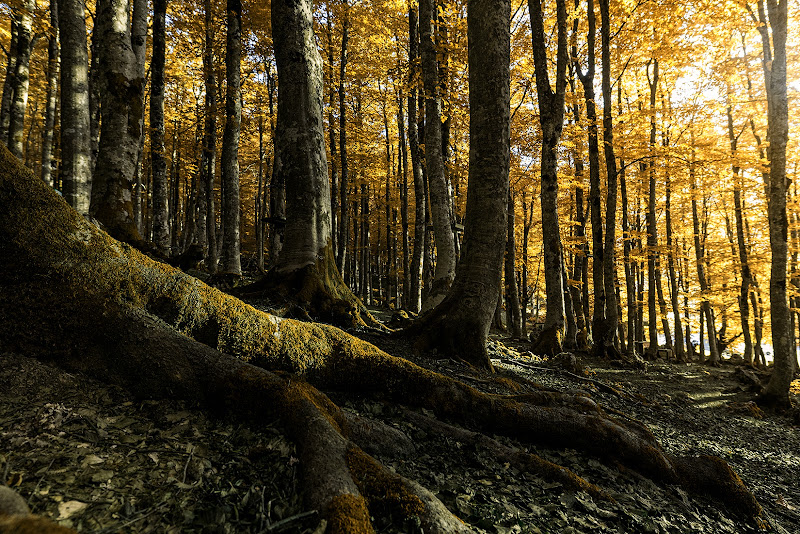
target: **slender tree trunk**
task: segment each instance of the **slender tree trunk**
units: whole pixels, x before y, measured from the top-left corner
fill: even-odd
[[[339,142],[341,163],[340,188],[340,206],[338,246],[338,254],[336,254],[337,267],[343,276],[349,240],[348,199],[347,193],[349,185],[346,117],[345,94],[345,84],[348,53],[349,27],[349,0],[343,0],[342,33],[342,40],[340,57],[338,95],[339,107]]]
[[[451,216],[451,195],[448,187],[442,151],[441,93],[439,72],[437,62],[437,38],[435,34],[435,21],[437,14],[436,0],[420,0],[420,31],[422,75],[425,89],[425,162],[429,186],[430,203],[436,248],[436,260],[433,284],[427,293],[422,307],[423,311],[431,310],[444,299],[455,275],[456,258],[454,237]]]
[[[91,155],[88,75],[88,56],[86,35],[84,2],[77,0],[59,0],[59,30],[61,43],[60,54],[61,66],[60,75],[61,97],[61,165],[62,189],[66,202],[83,215],[89,215],[91,184]]]
[[[404,126],[405,122],[402,91],[398,95],[398,111],[397,116],[398,138],[398,154],[399,158],[398,167],[399,173],[402,178],[401,186],[400,213],[402,232],[402,264],[401,269],[403,273],[402,294],[402,301],[403,307],[408,307],[408,301],[411,290],[411,283],[410,260],[411,254],[409,236],[409,224],[408,211],[409,207],[408,188],[408,154],[405,130]]]
[[[257,252],[257,267],[260,273],[265,273],[264,254],[264,220],[265,216],[264,173],[265,154],[264,131],[265,130],[263,113],[259,113],[258,128],[259,150],[257,191],[255,201],[255,228]]]
[[[90,138],[89,136],[91,160],[90,163],[91,172],[94,173],[99,149],[100,126],[101,112],[101,90],[102,84],[100,70],[100,64],[101,50],[99,33],[95,27],[91,33],[91,44],[90,49],[91,55],[88,73],[89,100],[88,101],[90,121]]]
[[[523,241],[522,248],[523,254],[522,277],[522,335],[527,338],[528,310],[531,296],[528,291],[528,251],[530,230],[532,226],[533,211],[533,201],[528,205],[526,198],[526,191],[523,189],[522,196],[523,218]],[[587,267],[584,262],[584,269]],[[589,302],[584,300],[585,303]]]
[[[99,72],[103,82],[101,95],[103,120],[99,149],[92,185],[91,215],[101,222],[113,237],[126,241],[135,242],[141,239],[133,217],[132,188],[142,132],[142,116],[144,76],[140,70],[135,52],[128,6],[126,0],[99,0],[96,27],[103,52],[100,59]],[[138,12],[134,8],[134,19]]]
[[[240,213],[239,168],[238,158],[241,123],[241,77],[240,70],[242,49],[241,22],[242,9],[241,0],[227,0],[226,63],[226,120],[222,148],[222,179],[223,187],[222,210],[222,268],[224,272],[238,276],[241,275],[240,249],[241,245],[240,228]]]
[[[540,0],[528,0],[531,24],[533,51],[542,136],[541,177],[542,218],[545,278],[547,296],[545,325],[539,339],[534,341],[533,353],[551,354],[560,352],[564,334],[565,318],[561,240],[557,204],[558,200],[557,149],[562,130],[568,57],[567,18],[564,0],[557,0],[558,38],[556,83],[555,92],[550,85],[541,4]]]
[[[30,73],[30,60],[33,44],[32,28],[34,12],[36,5],[35,0],[24,0],[20,8],[17,26],[17,49],[15,71],[13,81],[9,121],[8,142],[8,147],[15,156],[22,159],[24,142],[24,125],[29,91]]]
[[[42,135],[41,179],[50,186],[56,186],[53,174],[54,163],[53,150],[53,142],[56,119],[56,112],[58,92],[59,60],[58,31],[58,0],[50,0],[50,32],[48,46],[48,59],[46,105],[44,128]]]
[[[328,90],[328,119],[330,159],[331,179],[331,205],[332,245],[341,272],[341,265],[339,261],[339,250],[338,245],[340,237],[339,229],[339,173],[338,169],[339,159],[337,152],[337,141],[334,111],[336,104],[336,87],[334,73],[333,21],[333,17],[330,10],[330,1],[326,5],[327,27],[327,53],[328,61],[327,82]]]
[[[509,187],[508,197],[507,218],[507,229],[505,259],[505,270],[504,274],[505,280],[506,320],[510,336],[516,340],[522,337],[521,326],[520,305],[516,279],[516,248],[515,225],[515,214],[514,195]]]
[[[605,318],[603,335],[595,337],[595,344],[603,342],[603,354],[615,357],[620,355],[614,343],[618,320],[618,304],[616,296],[616,221],[618,178],[616,158],[613,143],[613,136],[611,78],[610,42],[611,36],[609,6],[608,0],[600,0],[601,22],[601,45],[603,112],[603,140],[607,179],[606,220],[603,266],[603,279],[605,287]]]
[[[657,245],[658,245],[655,207],[656,195],[655,156],[656,124],[656,114],[655,107],[656,95],[659,79],[659,64],[657,59],[649,60],[646,66],[648,83],[650,90],[650,130],[649,149],[650,159],[647,164],[649,182],[648,200],[646,217],[647,223],[648,290],[648,316],[649,338],[649,356],[654,357],[659,346],[657,326],[657,310],[656,306],[657,290]],[[651,79],[650,68],[651,64],[653,68]]]
[[[426,194],[422,168],[417,125],[418,79],[419,70],[417,66],[418,55],[417,12],[412,6],[409,10],[409,83],[408,110],[408,134],[415,199],[414,226],[414,238],[409,273],[410,282],[408,296],[406,300],[408,308],[412,311],[417,312],[421,310],[422,298],[423,256],[425,251],[426,217]]]
[[[7,146],[9,142],[9,133],[11,106],[15,84],[14,78],[16,71],[18,48],[19,21],[17,16],[12,15],[10,19],[10,33],[9,48],[7,52],[7,57],[4,80],[2,98],[0,102],[0,143]]]
[[[205,36],[204,43],[203,64],[205,91],[205,108],[203,145],[201,169],[201,180],[202,184],[199,189],[205,193],[204,199],[199,200],[205,208],[200,210],[205,216],[206,251],[204,258],[207,270],[212,273],[216,273],[218,260],[216,238],[215,180],[216,168],[216,143],[217,87],[213,54],[214,40],[214,26],[213,6],[211,0],[204,0]],[[202,220],[198,220],[198,225],[202,224]]]
[[[666,235],[668,251],[667,257],[668,265],[668,272],[671,291],[671,302],[674,321],[675,335],[674,348],[675,356],[678,361],[685,361],[685,354],[683,334],[679,301],[679,286],[675,266],[675,257],[677,254],[677,243],[673,235],[672,215],[671,204],[671,179],[668,173],[665,180],[666,186],[666,200],[665,213]]]
[[[153,208],[153,243],[162,254],[167,254],[169,249],[170,241],[167,164],[164,152],[165,148],[164,102],[165,88],[164,82],[165,52],[166,45],[165,40],[167,0],[153,0],[153,47],[151,65],[150,124],[151,156],[151,163],[153,190],[152,194]]]

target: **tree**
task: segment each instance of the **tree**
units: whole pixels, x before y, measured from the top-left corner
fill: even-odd
[[[30,73],[30,61],[32,49],[35,43],[33,39],[32,26],[36,4],[35,0],[24,0],[17,18],[16,64],[11,91],[12,97],[9,118],[8,145],[14,155],[19,158],[23,158],[24,126],[29,91]]]
[[[534,342],[533,353],[552,354],[561,352],[564,333],[565,310],[562,268],[562,249],[557,204],[558,186],[557,165],[557,149],[563,126],[564,105],[568,63],[567,18],[564,0],[557,0],[557,48],[555,90],[551,88],[544,30],[544,20],[540,0],[528,0],[530,14],[535,72],[542,133],[541,165],[542,199],[541,207],[543,234],[545,282],[547,298],[545,323],[542,331]]]
[[[411,5],[408,12],[409,26],[409,82],[408,105],[408,136],[412,167],[414,192],[415,196],[414,237],[410,267],[410,293],[406,299],[412,311],[419,312],[422,305],[422,283],[424,246],[426,233],[426,204],[425,183],[422,170],[417,121],[418,87],[418,74],[419,42],[417,32],[417,10]]]
[[[445,298],[455,275],[456,255],[450,208],[451,197],[447,183],[442,152],[441,92],[437,59],[435,23],[437,13],[436,0],[419,0],[419,13],[421,62],[425,99],[425,148],[424,153],[429,192],[430,205],[436,248],[436,261],[433,284],[428,290],[421,311],[431,310]]]
[[[151,67],[150,119],[151,161],[153,192],[152,199],[153,205],[152,209],[153,243],[162,254],[168,255],[170,244],[170,229],[169,224],[167,164],[164,152],[165,148],[164,143],[165,130],[164,119],[164,101],[165,89],[164,85],[166,16],[167,6],[167,0],[154,0],[153,7],[153,47]]]
[[[728,506],[756,518],[761,512],[756,500],[726,463],[715,456],[685,457],[667,454],[648,430],[638,423],[611,417],[584,396],[539,390],[526,395],[491,395],[388,354],[333,327],[299,322],[263,313],[179,271],[152,260],[113,239],[69,208],[52,190],[0,146],[0,204],[8,208],[0,211],[0,333],[4,349],[55,359],[61,366],[124,386],[142,397],[184,398],[254,425],[279,418],[295,443],[307,505],[318,510],[332,532],[373,532],[369,517],[390,515],[398,523],[415,516],[427,533],[465,532],[469,531],[423,486],[397,475],[361,450],[352,420],[317,388],[358,392],[432,410],[439,418],[455,421],[477,432],[502,434],[555,447],[569,447],[590,451],[612,463],[619,462],[647,476],[719,499]],[[568,470],[526,452],[509,456],[522,469],[601,499],[608,497],[596,487]],[[284,14],[276,0],[272,10]]]
[[[322,61],[316,48],[309,0],[297,2],[282,0],[272,3],[273,38],[278,75],[278,108],[275,138],[275,163],[273,181],[277,178],[286,184],[287,217],[285,231],[285,242],[275,267],[269,273],[268,282],[286,294],[292,295],[315,316],[345,324],[363,324],[364,319],[374,322],[362,304],[345,284],[335,262],[331,239],[330,192],[322,117],[323,104],[322,79]]]
[[[204,0],[204,49],[202,63],[204,78],[204,123],[200,172],[200,178],[198,186],[198,243],[205,249],[204,258],[206,268],[212,273],[216,272],[218,260],[216,232],[216,217],[214,188],[216,169],[216,139],[217,87],[213,52],[214,30],[213,8],[211,0]]]
[[[56,119],[56,107],[58,92],[59,55],[58,36],[58,0],[50,0],[50,23],[48,47],[47,88],[46,99],[45,122],[42,137],[42,149],[41,174],[42,180],[52,186],[54,182],[52,173],[53,169],[53,141]]]
[[[144,51],[142,45],[146,35],[131,30],[140,26],[142,18],[147,19],[147,4],[145,0],[135,0],[132,15],[128,9],[128,3],[123,0],[98,0],[96,29],[103,51],[100,58],[99,73],[101,79],[102,123],[97,160],[93,176],[90,213],[95,218],[114,236],[128,242],[141,242],[141,237],[133,219],[132,186],[139,155],[140,138],[143,134]]]
[[[768,212],[770,243],[772,258],[770,276],[770,313],[775,364],[769,381],[759,402],[785,407],[789,406],[788,392],[794,373],[795,355],[791,351],[793,333],[790,324],[790,312],[787,295],[788,223],[786,207],[787,188],[786,157],[788,134],[788,112],[786,52],[788,8],[786,0],[767,0],[768,26],[764,16],[763,0],[758,0],[759,12],[758,28],[761,35],[764,54],[763,63],[768,105],[768,139],[769,181]]]
[[[84,2],[77,0],[59,0],[59,31],[61,43],[60,53],[61,67],[60,75],[61,97],[61,153],[62,157],[61,170],[64,197],[70,206],[83,215],[88,215],[90,206],[91,174],[90,121],[89,112],[88,61]]]
[[[241,32],[242,7],[241,0],[227,0],[226,79],[226,118],[222,148],[222,266],[223,272],[239,276],[241,275],[240,244],[240,203],[239,164],[238,160],[241,123],[241,75],[240,71],[242,39]]]
[[[500,292],[502,265],[506,231],[506,209],[509,203],[509,190],[510,58],[510,1],[469,0],[468,25],[470,82],[470,162],[464,246],[453,284],[444,300],[419,320],[419,326],[410,331],[418,335],[418,345],[428,349],[435,348],[442,357],[458,357],[478,367],[492,369],[485,344]]]

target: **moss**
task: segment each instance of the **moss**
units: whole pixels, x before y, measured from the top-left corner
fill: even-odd
[[[371,524],[369,512],[364,499],[358,496],[345,494],[334,497],[324,511],[324,515],[328,522],[328,528],[326,532],[330,534],[370,534],[374,532]]]
[[[389,471],[360,449],[352,446],[347,453],[347,463],[353,479],[361,492],[366,498],[371,511],[375,513],[392,514],[395,523],[398,518],[408,519],[421,516],[425,510],[424,505],[418,496],[409,490],[401,477]]]

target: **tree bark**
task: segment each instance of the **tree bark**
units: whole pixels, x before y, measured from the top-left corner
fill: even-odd
[[[140,138],[142,134],[144,73],[140,71],[135,52],[128,3],[123,0],[99,0],[96,28],[103,52],[100,57],[99,74],[102,80],[101,94],[102,122],[98,155],[93,177],[90,212],[107,230],[112,236],[127,242],[140,242],[141,238],[133,218],[132,187],[138,157]]]
[[[409,7],[409,82],[408,111],[408,136],[411,159],[415,201],[414,224],[414,236],[412,254],[410,265],[410,288],[407,300],[407,305],[412,312],[419,312],[422,304],[422,291],[423,257],[425,250],[426,218],[426,203],[425,182],[423,177],[417,124],[418,80],[419,75],[418,58],[417,12],[414,7]]]
[[[507,216],[507,228],[504,271],[505,287],[506,313],[506,322],[508,326],[509,334],[513,339],[518,339],[522,337],[519,293],[517,288],[516,271],[516,248],[515,225],[515,206],[513,193],[509,187],[508,197]]]
[[[203,59],[203,66],[205,90],[203,147],[202,152],[198,210],[200,214],[198,221],[198,227],[204,227],[200,230],[199,237],[205,235],[205,240],[199,241],[205,250],[204,259],[206,268],[212,273],[216,272],[218,261],[216,239],[216,217],[214,188],[216,169],[216,138],[217,88],[213,53],[214,37],[214,27],[213,6],[210,0],[204,0],[204,27],[205,31]]]
[[[343,0],[342,35],[342,41],[340,55],[338,95],[339,107],[339,149],[341,161],[340,188],[339,194],[340,206],[338,237],[338,252],[336,256],[337,266],[341,275],[345,276],[345,265],[348,252],[349,237],[348,200],[349,174],[347,144],[346,109],[345,102],[345,81],[348,53],[349,29],[349,0]]]
[[[772,41],[772,61],[767,63],[765,57],[764,70],[768,98],[769,180],[768,215],[769,219],[770,248],[772,253],[770,277],[770,313],[774,362],[773,372],[760,400],[764,403],[784,407],[790,406],[789,389],[794,375],[796,355],[791,352],[791,342],[790,311],[787,298],[788,221],[786,207],[787,186],[786,156],[788,133],[787,59],[786,52],[788,9],[786,0],[766,0]],[[766,26],[761,34],[764,48],[769,49],[769,38],[764,39]]]
[[[20,8],[17,25],[17,49],[15,71],[13,78],[12,93],[9,120],[8,145],[12,153],[19,158],[23,158],[24,136],[24,125],[29,91],[30,73],[30,61],[33,44],[32,26],[36,4],[35,0],[24,0]]]
[[[9,48],[7,52],[7,57],[2,97],[0,101],[0,143],[8,147],[9,139],[9,132],[11,105],[13,97],[13,89],[15,85],[14,76],[16,72],[18,31],[18,17],[12,16],[10,20],[10,33]]]
[[[510,0],[470,0],[468,4],[469,79],[470,111],[470,158],[464,245],[456,276],[446,298],[429,313],[418,321],[419,328],[410,330],[418,336],[418,347],[437,348],[439,356],[460,358],[477,367],[492,369],[486,346],[489,327],[500,295],[501,273],[506,233],[506,211],[509,193],[510,55]]]
[[[275,163],[273,179],[286,183],[286,213],[285,242],[275,267],[268,278],[268,283],[284,294],[292,295],[314,315],[343,324],[354,325],[375,321],[345,284],[335,262],[331,239],[330,192],[322,117],[323,109],[322,65],[314,37],[310,1],[277,0],[272,3],[273,34],[278,72],[278,110],[275,137]]]
[[[61,159],[62,189],[66,202],[82,215],[88,215],[90,210],[91,176],[90,116],[89,111],[88,62],[84,2],[77,0],[59,0],[59,29],[61,44],[60,52],[61,68],[60,75],[61,97]]]
[[[429,188],[430,204],[436,249],[436,262],[433,283],[424,299],[422,311],[428,311],[437,306],[446,296],[455,276],[456,256],[451,207],[452,199],[447,182],[442,151],[441,92],[437,57],[435,23],[437,16],[436,0],[421,0],[419,4],[419,14],[422,73],[425,97],[425,162]]]
[[[155,246],[162,254],[169,255],[170,243],[170,236],[167,167],[164,139],[165,134],[164,115],[164,98],[165,94],[164,75],[166,41],[165,43],[167,0],[153,0],[153,47],[151,65],[150,126],[152,184],[153,188],[152,195],[153,209],[152,214],[153,242]]]
[[[240,228],[240,212],[239,167],[238,156],[241,125],[241,77],[240,70],[242,50],[242,7],[241,0],[227,0],[226,51],[226,121],[223,135],[222,154],[222,180],[223,184],[222,213],[222,269],[226,273],[241,277],[240,249],[241,245]]]
[[[56,121],[56,111],[58,92],[59,58],[58,33],[58,0],[50,0],[50,32],[48,46],[48,59],[46,105],[44,128],[42,134],[42,144],[41,177],[44,182],[52,186],[56,186],[53,174],[54,161],[53,152],[53,140]]]
[[[683,326],[681,321],[681,317],[679,301],[679,286],[675,266],[675,258],[677,255],[677,243],[673,236],[672,214],[671,207],[671,178],[668,173],[665,178],[666,190],[665,221],[668,252],[667,258],[668,264],[668,274],[671,291],[671,303],[674,321],[675,336],[674,345],[675,356],[678,361],[685,361],[686,357],[686,353],[684,347]]]
[[[543,17],[540,0],[528,0],[531,24],[533,51],[542,136],[541,177],[542,218],[545,278],[547,299],[545,325],[539,337],[533,344],[533,352],[540,354],[554,354],[561,351],[565,322],[565,309],[562,270],[562,250],[557,206],[558,202],[557,149],[563,125],[563,121],[568,55],[566,6],[564,0],[557,0],[557,27],[558,37],[556,82],[555,91],[551,88],[548,72],[548,65],[543,24]]]

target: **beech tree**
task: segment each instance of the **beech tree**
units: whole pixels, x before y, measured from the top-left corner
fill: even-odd
[[[164,100],[165,92],[164,79],[165,57],[165,28],[167,5],[166,0],[154,0],[153,9],[153,48],[151,66],[151,85],[150,104],[151,158],[153,193],[153,224],[153,243],[162,254],[168,255],[170,240],[168,197],[167,164],[164,152],[165,148],[164,141],[165,132],[164,117]]]
[[[557,40],[555,88],[551,86],[545,42],[544,21],[540,0],[528,0],[529,7],[537,92],[542,134],[541,165],[542,197],[541,207],[544,245],[544,266],[547,298],[545,324],[537,339],[533,340],[533,352],[541,354],[553,354],[561,351],[564,341],[565,310],[562,265],[562,247],[557,203],[558,187],[557,164],[557,146],[562,132],[568,60],[567,21],[566,9],[564,0],[557,0]],[[576,340],[567,340],[566,346],[574,346]]]
[[[61,68],[60,72],[61,102],[61,171],[64,196],[69,205],[82,215],[88,215],[90,206],[91,178],[91,158],[88,71],[88,56],[85,19],[85,6],[81,0],[60,0],[58,17],[61,45],[60,52]]]
[[[41,168],[42,181],[54,186],[53,171],[53,142],[56,119],[56,109],[58,90],[59,57],[58,34],[58,0],[50,0],[50,26],[49,30],[46,104],[44,123],[44,129],[42,133]]]
[[[132,186],[138,160],[140,140],[143,133],[144,45],[146,37],[147,2],[143,0],[134,0],[132,13],[127,2],[123,0],[98,0],[96,31],[102,43],[103,52],[100,57],[99,74],[101,78],[102,122],[97,160],[92,180],[90,214],[106,227],[111,235],[130,242],[140,242],[141,238],[133,217]]]
[[[222,157],[222,268],[225,273],[241,276],[240,243],[240,197],[239,164],[238,160],[241,123],[241,78],[240,69],[242,49],[242,9],[241,0],[227,0],[226,37],[226,90],[225,105],[226,119],[223,137]]]

